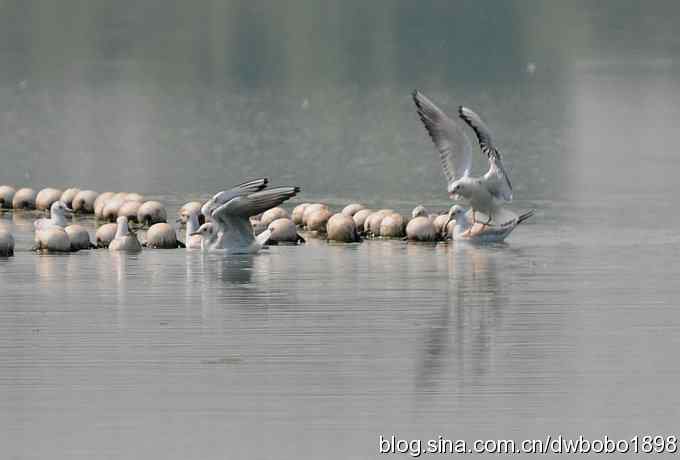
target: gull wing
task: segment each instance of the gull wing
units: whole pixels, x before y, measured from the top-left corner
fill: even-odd
[[[274,188],[236,197],[221,205],[212,212],[212,217],[223,221],[233,217],[247,218],[256,215],[281,204],[296,195],[301,190],[297,187],[277,187]]]
[[[492,138],[490,130],[478,114],[466,107],[460,105],[459,110],[459,115],[474,131],[477,137],[482,152],[487,155],[489,162],[489,169],[484,177],[489,185],[491,193],[498,198],[507,201],[512,201],[512,187],[509,176],[503,165],[501,153],[495,147]]]
[[[449,184],[460,178],[470,174],[471,164],[471,142],[460,125],[450,118],[430,100],[418,91],[414,90],[412,97],[416,106],[419,117],[440,154],[441,166]]]
[[[266,188],[268,184],[268,178],[260,178],[258,179],[250,180],[235,186],[228,190],[220,192],[213,196],[212,200],[217,204],[223,204],[236,197],[242,195],[246,195],[260,191]]]
[[[246,195],[263,190],[267,186],[269,181],[268,178],[260,178],[247,181],[235,186],[228,190],[219,192],[216,194],[201,207],[201,212],[205,217],[208,220],[212,219],[213,210],[218,206],[222,205],[235,198],[242,195]]]

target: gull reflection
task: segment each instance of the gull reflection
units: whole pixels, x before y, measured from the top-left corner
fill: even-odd
[[[127,328],[127,308],[130,300],[129,295],[129,280],[138,275],[139,269],[139,254],[132,254],[124,252],[108,252],[108,254],[101,254],[109,257],[101,257],[105,265],[111,264],[108,270],[114,275],[116,298],[118,326],[121,328]]]
[[[488,359],[493,337],[498,328],[501,309],[502,293],[501,284],[498,279],[494,255],[497,247],[480,247],[464,244],[449,245],[448,272],[450,279],[449,288],[441,304],[435,312],[426,330],[420,370],[417,374],[416,388],[419,393],[434,392],[437,383],[443,380],[442,374],[447,370],[447,358],[455,365],[448,372],[454,374],[457,380],[464,385],[471,374],[474,379],[484,374],[488,368]]]

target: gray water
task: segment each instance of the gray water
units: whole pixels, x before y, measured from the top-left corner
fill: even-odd
[[[493,130],[516,187],[513,209],[537,208],[536,216],[498,246],[367,241],[357,245],[333,245],[311,238],[307,245],[271,247],[254,256],[229,258],[174,249],[121,256],[101,249],[62,256],[30,253],[33,214],[3,213],[0,222],[17,237],[17,256],[0,261],[0,451],[2,458],[285,459],[378,459],[379,435],[416,439],[534,439],[555,436],[628,439],[637,434],[678,435],[680,366],[676,357],[679,339],[680,218],[675,205],[679,160],[675,138],[680,117],[680,43],[672,30],[679,8],[670,2],[609,2],[567,6],[538,2],[461,2],[449,7],[427,2],[320,3],[212,2],[197,6],[178,2],[90,3],[1,2],[2,40],[0,92],[0,183],[137,191],[163,200],[172,215],[183,202],[210,194],[248,178],[266,174],[274,183],[301,185],[298,202],[324,200],[336,210],[351,200],[407,212],[419,202],[438,211],[449,207],[436,154],[416,116],[409,94],[416,86],[452,114],[461,102],[479,110]],[[475,152],[475,170],[483,170],[483,157]],[[95,221],[83,220],[93,233]]]

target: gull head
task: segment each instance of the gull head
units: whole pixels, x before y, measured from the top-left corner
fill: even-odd
[[[466,211],[467,210],[463,207],[459,205],[455,205],[450,208],[449,214],[448,212],[449,217],[453,220],[460,218]]]
[[[445,229],[452,220],[458,222],[462,220],[460,219],[465,219],[465,214],[467,210],[463,207],[459,205],[455,205],[450,208],[446,225],[443,225]]]
[[[51,205],[50,210],[51,215],[53,215],[64,216],[66,212],[71,212],[72,210],[71,209],[67,207],[65,203],[61,201],[56,201]]]
[[[191,233],[191,237],[192,236],[198,235],[207,240],[212,239],[215,235],[215,226],[211,223],[205,223],[198,228],[195,232]]]
[[[428,212],[426,208],[422,205],[419,205],[413,209],[412,214],[412,218],[421,217],[428,217]]]
[[[455,181],[449,185],[448,190],[449,197],[452,199],[457,199],[461,196],[465,196],[467,192],[467,188],[465,184],[459,181]]]

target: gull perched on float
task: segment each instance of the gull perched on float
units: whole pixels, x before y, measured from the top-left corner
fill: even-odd
[[[465,204],[471,208],[473,222],[477,223],[476,213],[486,214],[486,225],[498,224],[496,215],[503,205],[512,200],[512,185],[508,174],[503,164],[501,155],[493,143],[491,132],[480,116],[470,109],[460,105],[458,112],[459,117],[474,130],[482,152],[488,157],[489,170],[481,177],[471,177],[471,143],[460,124],[452,119],[419,91],[415,90],[412,95],[419,116],[440,154],[442,168],[448,182],[447,190],[450,197]]]
[[[71,212],[71,209],[66,206],[62,201],[56,201],[50,205],[50,218],[42,218],[37,220],[33,223],[35,231],[41,231],[50,228],[58,227],[62,228],[66,227],[67,223],[65,216],[65,212]]]
[[[271,234],[271,230],[267,229],[255,238],[250,217],[260,214],[267,210],[280,205],[297,194],[301,190],[297,187],[289,186],[276,187],[267,189],[268,181],[267,177],[242,183],[228,190],[220,192],[215,195],[202,206],[201,211],[207,221],[195,233],[203,237],[202,250],[219,251],[230,253],[253,253],[258,251],[265,245]]]
[[[474,243],[498,243],[503,242],[508,235],[513,231],[515,227],[534,215],[534,210],[525,211],[519,215],[505,208],[501,209],[497,214],[497,223],[490,225],[475,223],[472,219],[472,210],[468,210],[459,205],[453,205],[449,212],[447,225],[444,228],[448,227],[448,222],[455,221],[451,237],[455,241],[468,241]]]

